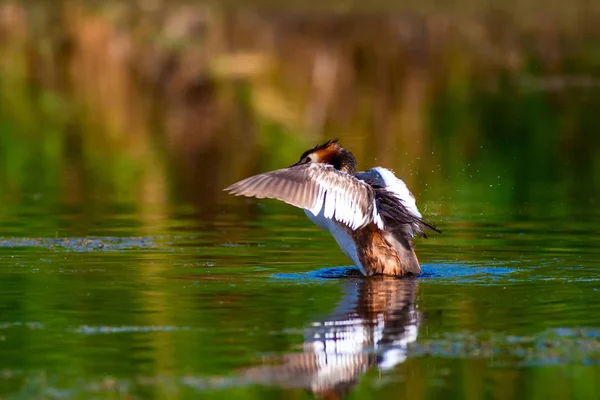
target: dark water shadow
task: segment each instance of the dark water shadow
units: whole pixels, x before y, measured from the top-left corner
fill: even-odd
[[[327,318],[316,320],[304,329],[303,352],[265,358],[262,365],[239,371],[238,378],[246,382],[292,388],[304,388],[320,398],[339,398],[346,394],[370,368],[390,369],[405,361],[409,344],[417,340],[421,316],[414,305],[419,282],[414,279],[402,279],[381,276],[365,278],[356,276],[349,267],[316,271],[316,279],[327,279],[335,276],[352,278],[344,282],[344,295],[337,307]]]

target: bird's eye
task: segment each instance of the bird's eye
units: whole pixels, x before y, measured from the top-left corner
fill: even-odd
[[[305,162],[307,163],[309,163],[313,160],[309,157],[306,157]]]

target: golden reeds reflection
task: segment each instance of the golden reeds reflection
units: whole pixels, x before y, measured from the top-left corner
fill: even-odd
[[[421,319],[415,303],[418,285],[415,280],[380,276],[380,277],[353,279],[346,286],[346,292],[337,309],[326,320],[317,320],[305,328],[305,338],[302,353],[291,353],[265,359],[262,366],[249,368],[241,372],[243,378],[252,382],[289,388],[305,388],[320,398],[342,398],[372,366],[382,370],[391,369],[405,361],[408,345],[416,340]]]

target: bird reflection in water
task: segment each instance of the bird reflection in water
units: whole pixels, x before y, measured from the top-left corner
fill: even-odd
[[[265,360],[265,366],[249,368],[241,372],[244,379],[255,383],[280,386],[287,388],[304,388],[321,398],[339,398],[345,395],[372,366],[382,370],[387,370],[405,361],[409,344],[417,339],[420,316],[415,304],[417,282],[413,279],[402,279],[386,276],[380,276],[367,279],[352,279],[346,282],[345,294],[339,306],[328,319],[314,322],[305,329],[305,340],[302,353],[292,353]]]

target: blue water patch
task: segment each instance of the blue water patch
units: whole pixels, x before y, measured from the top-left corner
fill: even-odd
[[[281,280],[302,281],[322,281],[332,279],[353,278],[362,277],[362,274],[359,269],[353,266],[342,266],[338,267],[331,267],[310,271],[298,273],[277,273],[272,276],[275,279]]]
[[[514,273],[518,269],[499,266],[475,266],[463,264],[430,264],[421,266],[423,272],[418,279],[425,279],[443,283],[466,283],[493,284],[499,281],[505,281],[508,275]]]
[[[501,266],[485,267],[471,266],[463,264],[431,264],[427,265],[422,265],[422,274],[417,278],[452,283],[493,283],[498,280],[504,280],[506,276],[516,271],[516,268],[499,267]],[[350,266],[322,268],[317,270],[298,273],[277,273],[272,276],[274,279],[300,281],[304,280],[315,281],[333,279],[356,278],[363,278],[363,276],[358,268]]]

